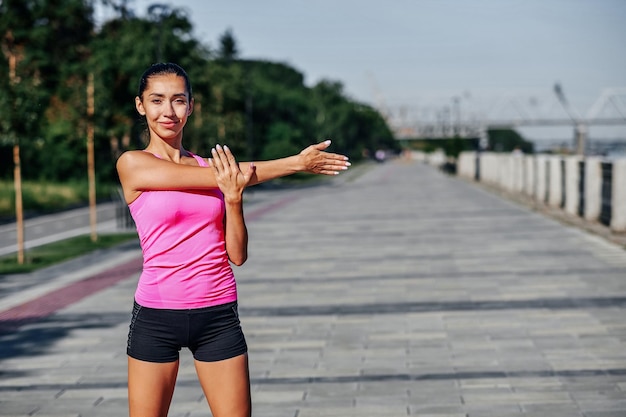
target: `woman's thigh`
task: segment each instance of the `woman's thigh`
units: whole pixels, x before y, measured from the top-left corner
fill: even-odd
[[[214,417],[249,417],[251,413],[250,387],[248,363],[248,354],[243,354],[233,358],[214,362],[204,362],[196,360],[195,365],[199,380]]]
[[[179,361],[164,363],[156,363],[143,361],[128,357],[128,378],[129,412],[130,417],[167,417],[168,412],[174,391],[179,365]]]

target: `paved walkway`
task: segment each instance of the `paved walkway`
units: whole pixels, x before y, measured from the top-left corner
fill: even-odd
[[[626,417],[626,250],[496,196],[476,186],[417,163],[390,162],[346,174],[323,186],[294,191],[254,192],[247,211],[250,236],[250,260],[236,271],[240,289],[240,312],[250,349],[254,412],[255,417],[444,416]],[[126,416],[125,342],[131,303],[139,266],[138,246],[134,243],[27,276],[0,278],[0,416],[71,417]],[[170,417],[210,416],[195,376],[191,355],[183,351],[179,379]]]

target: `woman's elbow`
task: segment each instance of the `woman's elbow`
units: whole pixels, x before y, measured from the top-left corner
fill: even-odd
[[[230,262],[237,266],[241,266],[246,262],[247,258],[247,254],[242,254],[242,255],[235,257],[229,257]]]

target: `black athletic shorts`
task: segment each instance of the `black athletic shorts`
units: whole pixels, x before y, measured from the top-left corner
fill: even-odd
[[[219,361],[235,357],[247,352],[247,346],[240,323],[236,302],[215,306],[197,309],[181,310],[157,309],[144,307],[134,303],[127,344],[127,353],[130,357],[144,361],[162,363],[173,362],[179,359],[179,352],[182,347],[188,347],[196,360],[207,362]]]

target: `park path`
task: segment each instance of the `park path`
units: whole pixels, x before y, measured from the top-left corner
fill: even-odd
[[[236,270],[240,295],[240,313],[250,350],[254,417],[486,416],[599,417],[626,416],[626,253],[624,248],[503,199],[471,183],[447,175],[425,164],[397,160],[356,169],[320,186],[294,190],[254,191],[246,210],[250,235],[250,260]],[[126,416],[125,342],[140,253],[135,242],[23,278],[33,281],[44,277],[49,291],[32,292],[40,285],[19,287],[17,277],[1,277],[0,285],[0,413],[0,417]],[[210,416],[193,370],[193,362],[188,352],[182,352],[179,378],[170,417]],[[55,292],[72,286],[84,295],[28,316],[31,307],[44,305]],[[110,280],[94,289],[85,282]]]

